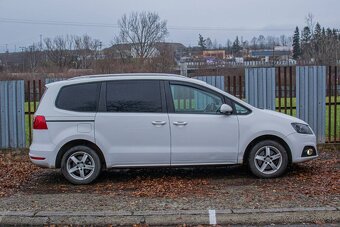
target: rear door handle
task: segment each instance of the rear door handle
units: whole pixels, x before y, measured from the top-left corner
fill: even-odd
[[[177,121],[173,122],[174,125],[179,126],[184,126],[188,124],[187,122],[181,121]]]
[[[159,126],[167,124],[166,123],[166,121],[152,121],[152,124],[156,126]]]

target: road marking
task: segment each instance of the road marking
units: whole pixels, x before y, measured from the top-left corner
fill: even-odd
[[[209,224],[212,225],[216,225],[217,224],[216,219],[216,211],[214,210],[209,210]]]

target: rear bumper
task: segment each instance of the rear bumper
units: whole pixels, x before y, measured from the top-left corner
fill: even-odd
[[[292,163],[298,163],[307,161],[312,160],[318,157],[318,153],[316,143],[316,139],[315,135],[309,135],[297,133],[292,133],[286,137],[286,140],[291,150],[292,156]],[[309,146],[314,148],[316,152],[316,154],[312,156],[306,157],[302,157],[302,155],[303,149],[307,146]]]
[[[33,144],[30,146],[29,155],[31,162],[38,166],[46,168],[55,168],[55,159],[56,155],[54,153],[54,148],[53,148],[49,145],[42,145],[40,144],[38,145]]]

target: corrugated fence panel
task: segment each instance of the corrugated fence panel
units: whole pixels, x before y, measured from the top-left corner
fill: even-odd
[[[220,89],[224,91],[224,76],[196,76],[198,77],[193,77],[193,78],[204,81],[205,82]]]
[[[311,127],[315,133],[317,137],[318,143],[325,143],[325,127],[326,105],[326,66],[297,66],[296,69],[296,116],[301,119],[307,122]]]
[[[245,87],[246,99],[248,103],[256,107],[268,109],[275,110],[275,68],[245,68]]]
[[[25,129],[25,120],[24,105],[25,101],[24,96],[24,81],[23,80],[19,81],[0,81],[0,139],[0,148],[23,148],[26,146]]]

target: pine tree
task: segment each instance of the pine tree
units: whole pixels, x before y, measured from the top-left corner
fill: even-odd
[[[326,36],[326,31],[324,27],[322,29],[322,38],[325,38]]]
[[[205,40],[201,34],[199,34],[199,37],[198,46],[200,46],[202,50],[205,50],[206,48],[206,38]]]
[[[316,53],[319,52],[322,41],[322,29],[320,24],[318,23],[317,23],[314,30],[313,39],[313,43],[314,49]]]
[[[312,35],[309,27],[307,26],[305,26],[302,32],[301,37],[301,42],[302,44],[306,44],[310,42],[312,37]]]
[[[327,38],[332,39],[334,37],[333,34],[332,29],[331,28],[327,28],[326,30],[326,34]]]
[[[320,24],[318,23],[317,23],[314,30],[313,39],[317,41],[320,40],[321,40],[322,34],[322,29]]]
[[[332,31],[334,39],[338,39],[337,30],[333,28]]]
[[[242,48],[240,45],[240,42],[237,35],[235,40],[236,41],[234,41],[232,46],[232,50],[234,53],[238,53]]]
[[[293,38],[293,59],[297,60],[301,54],[300,39],[300,34],[299,29],[300,28],[296,27]]]

